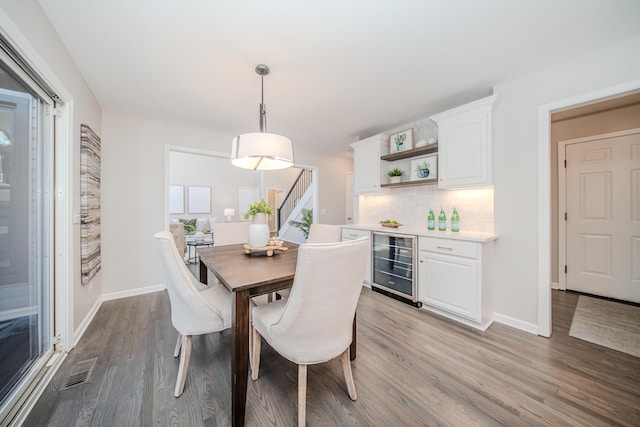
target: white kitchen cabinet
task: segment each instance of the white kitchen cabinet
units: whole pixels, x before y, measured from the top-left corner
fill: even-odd
[[[367,237],[371,238],[371,231],[367,230],[348,228],[342,228],[342,241],[350,240],[354,240],[361,237]],[[364,282],[370,285],[372,280],[371,257],[371,242],[370,244],[370,251],[369,256],[367,262],[367,267]]]
[[[497,94],[489,97],[464,105],[431,117],[438,124],[438,172],[439,176],[438,187],[443,189],[473,187],[490,185],[492,181],[492,110]]]
[[[380,160],[381,156],[387,154],[389,150],[388,139],[388,135],[381,134],[350,144],[354,151],[354,194],[373,194],[383,192],[381,184],[385,182],[384,177],[386,174],[386,170],[382,170]]]
[[[423,307],[483,330],[490,326],[492,314],[490,309],[489,286],[491,267],[489,260],[491,256],[492,242],[476,242],[426,237],[419,237],[419,263],[418,294],[419,300],[423,302]]]

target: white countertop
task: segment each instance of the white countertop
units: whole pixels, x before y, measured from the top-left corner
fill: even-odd
[[[440,238],[458,240],[482,242],[488,242],[498,239],[498,235],[491,233],[465,231],[455,232],[447,231],[445,232],[436,230],[434,231],[427,230],[426,226],[422,228],[420,227],[408,227],[402,226],[398,228],[383,227],[379,224],[347,224],[342,226],[343,228],[347,228],[374,231],[387,232],[387,233],[412,235],[426,237]]]

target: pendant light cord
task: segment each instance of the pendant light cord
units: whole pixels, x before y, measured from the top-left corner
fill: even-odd
[[[266,110],[264,103],[264,75],[261,75],[261,94],[260,115],[260,132],[267,132]]]

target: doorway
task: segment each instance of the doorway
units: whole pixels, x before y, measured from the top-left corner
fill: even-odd
[[[53,263],[55,258],[53,254],[53,119],[54,101],[25,76],[20,76],[3,56],[0,61],[0,422],[20,395],[40,373],[53,351]]]
[[[277,217],[278,213],[278,208],[280,208],[284,198],[284,189],[280,188],[267,188],[267,200],[268,204],[272,211],[272,215],[269,216],[268,222],[269,228],[271,232],[277,232],[277,226],[280,222]]]
[[[554,242],[552,235],[553,202],[552,191],[557,189],[557,184],[553,183],[554,178],[552,156],[552,140],[551,136],[552,114],[559,112],[621,97],[640,93],[640,79],[546,104],[539,106],[538,117],[538,237],[538,267],[537,271],[538,285],[538,334],[547,337],[551,335],[551,308],[552,266],[557,258],[552,258],[552,249]]]

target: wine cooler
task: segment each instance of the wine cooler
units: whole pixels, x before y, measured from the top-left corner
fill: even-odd
[[[409,302],[417,306],[421,306],[421,302],[417,301],[416,260],[416,236],[379,232],[373,232],[373,274],[372,287],[376,290],[380,290],[397,297],[405,302]]]

